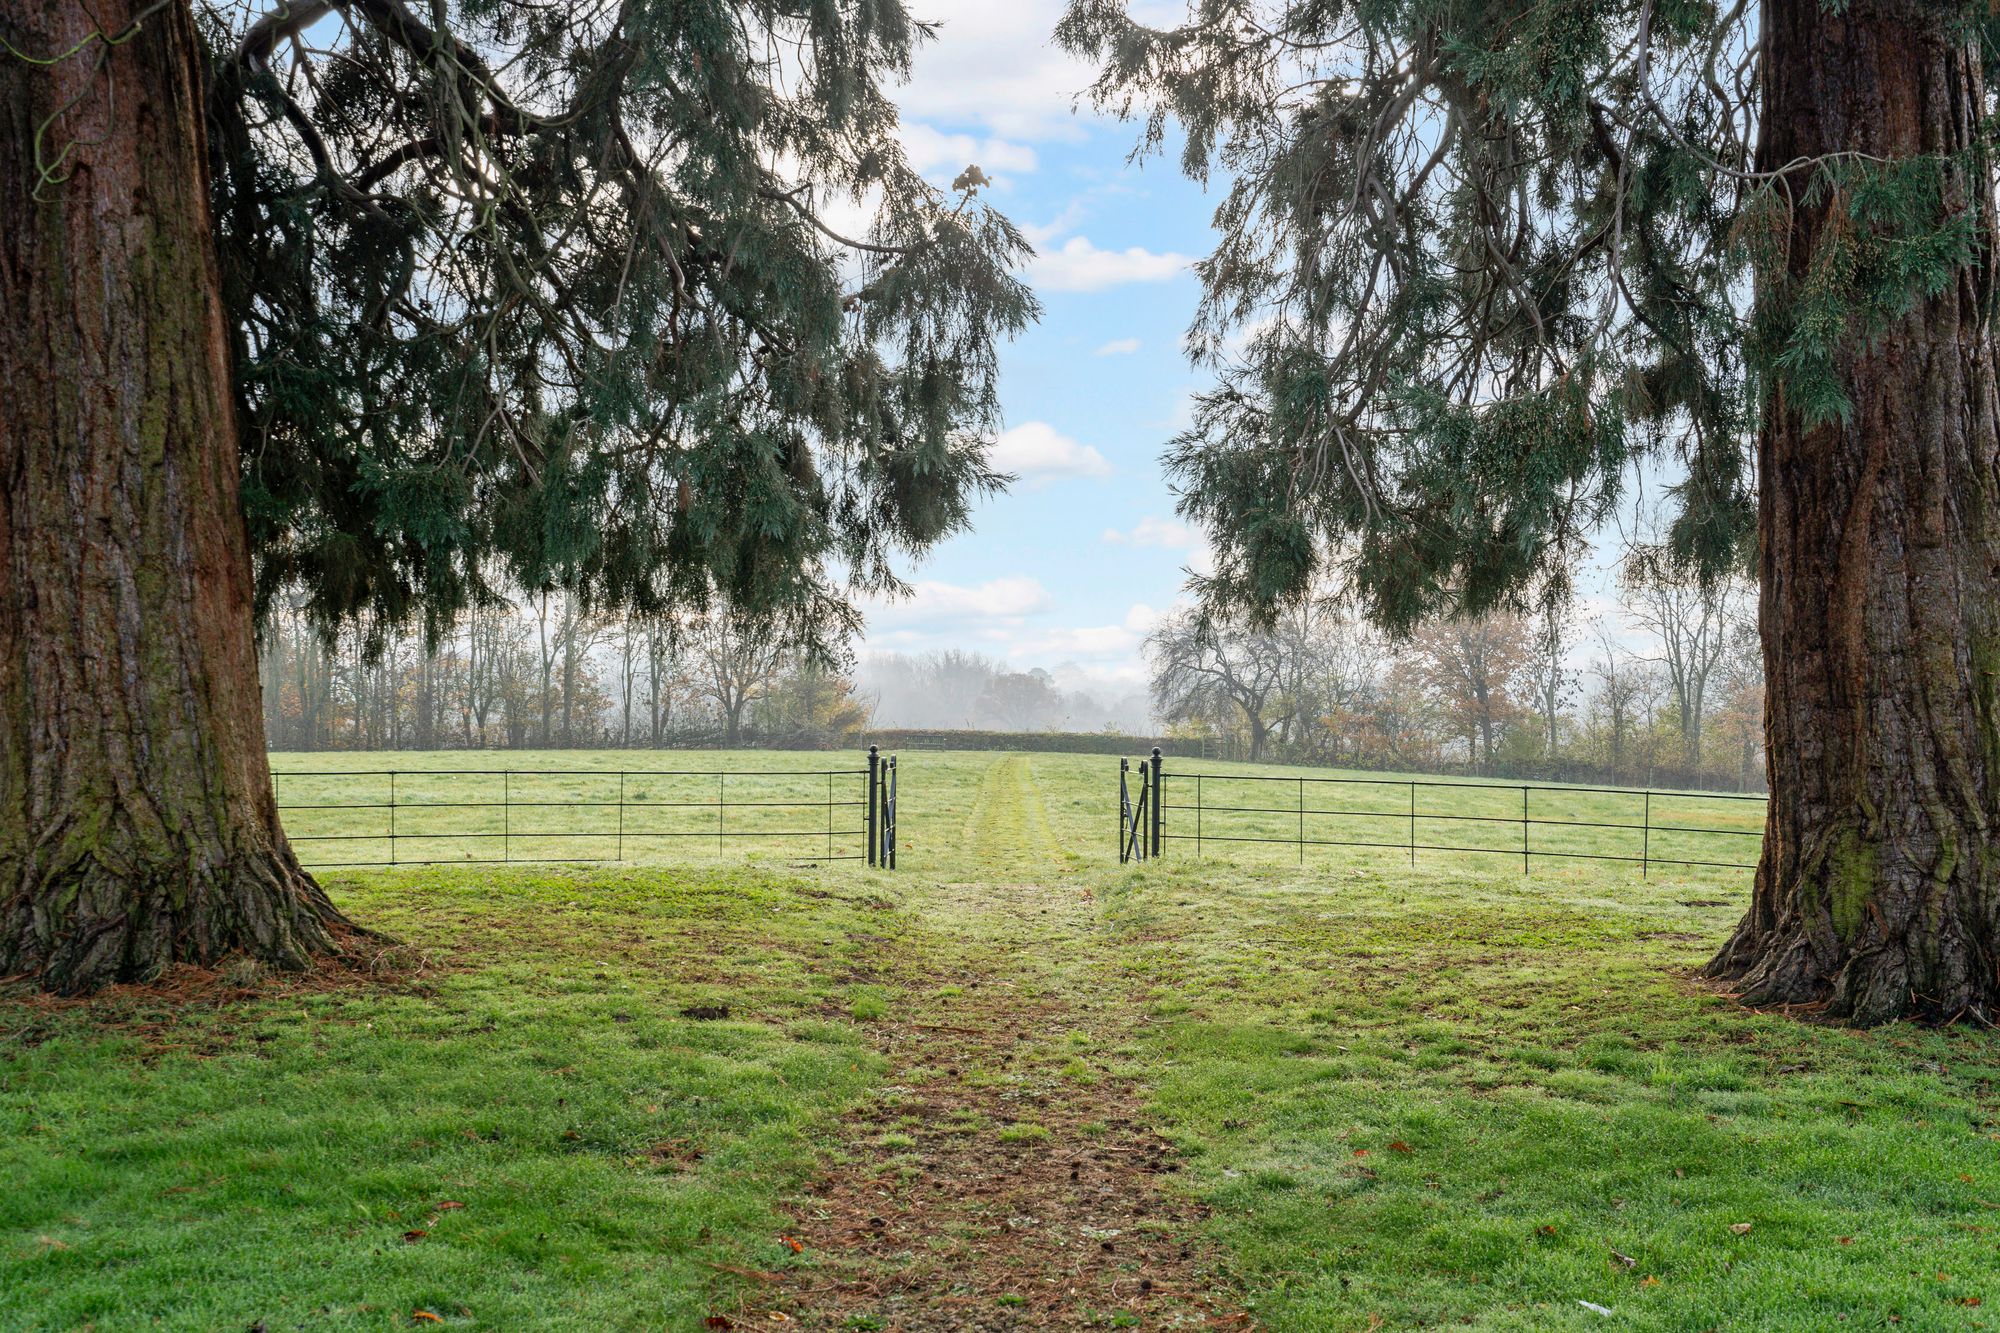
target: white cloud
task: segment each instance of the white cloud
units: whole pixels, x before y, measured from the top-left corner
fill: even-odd
[[[1157,253],[1135,246],[1120,250],[1102,250],[1086,237],[1076,235],[1057,248],[1041,250],[1027,267],[1027,279],[1040,291],[1093,292],[1128,283],[1168,281],[1186,272],[1194,260],[1176,252]]]
[[[1109,341],[1095,349],[1093,355],[1097,357],[1127,355],[1137,352],[1141,344],[1138,338],[1126,338]]]
[[[954,124],[979,124],[1014,139],[1082,138],[1073,99],[1093,80],[1093,68],[1056,47],[1050,36],[1067,7],[1066,0],[1012,0],[1004,5],[988,0],[921,0],[912,6],[914,18],[941,23],[937,38],[917,50],[912,80],[895,95],[908,114]]]
[[[1142,603],[1135,603],[1129,608],[1124,620],[1125,627],[1143,635],[1151,632],[1165,616],[1165,612]]]
[[[1200,536],[1190,527],[1177,521],[1149,515],[1141,519],[1130,532],[1114,529],[1106,529],[1101,539],[1108,544],[1173,549],[1191,549],[1200,543]]]
[[[989,462],[999,470],[1033,480],[1043,480],[1059,476],[1104,477],[1111,474],[1111,466],[1098,450],[1062,434],[1046,422],[1031,421],[1002,432],[989,452]]]
[[[1048,608],[1051,596],[1039,581],[1029,576],[1004,576],[972,586],[922,579],[913,584],[909,596],[896,599],[875,599],[867,609],[871,624],[911,627],[946,622],[1001,619],[1017,621]],[[870,643],[883,643],[908,638],[908,628],[888,634],[869,634]]]
[[[1158,621],[1161,613],[1144,604],[1134,604],[1118,624],[1053,628],[1016,642],[1009,653],[1014,658],[1053,658],[1118,663],[1122,668],[1136,664],[1146,636]]]
[[[1214,574],[1214,555],[1205,535],[1192,527],[1174,520],[1150,515],[1141,519],[1131,530],[1107,529],[1102,533],[1102,541],[1108,544],[1141,549],[1160,549],[1187,553],[1181,568],[1192,573],[1205,576]]]
[[[980,138],[969,134],[943,132],[922,122],[906,122],[898,127],[898,135],[913,167],[920,173],[940,172],[948,179],[969,165],[978,165],[990,176],[1033,173],[1037,168],[1038,158],[1034,148],[997,137]]]

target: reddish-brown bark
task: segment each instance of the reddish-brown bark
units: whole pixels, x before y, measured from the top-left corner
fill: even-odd
[[[73,993],[238,951],[290,968],[331,947],[339,916],[295,862],[278,823],[264,748],[253,646],[250,563],[240,509],[224,318],[210,227],[197,47],[186,0],[141,17],[147,0],[25,0],[6,11],[8,42],[31,56],[73,55],[42,65],[0,53],[0,384],[0,710],[0,974],[31,973],[50,989]],[[91,34],[121,34],[138,27],[115,46]]]
[[[1958,162],[1952,204],[1978,210],[1986,223],[1983,251],[1949,289],[1919,303],[1878,338],[1852,341],[1839,366],[1854,407],[1850,420],[1808,428],[1777,390],[1760,441],[1762,597],[1771,793],[1766,845],[1749,913],[1710,969],[1754,1002],[1824,1002],[1830,1015],[1865,1024],[1900,1017],[2000,1016],[2000,548],[2000,419],[1990,318],[1996,293],[1989,171],[1965,153],[1981,139],[1982,61],[1951,7],[1900,0],[1860,0],[1838,10],[1817,0],[1776,0],[1766,5],[1761,165],[1770,170],[1842,150],[1892,159],[1944,154]],[[1789,254],[1797,276],[1835,205],[1803,202],[1792,215]]]

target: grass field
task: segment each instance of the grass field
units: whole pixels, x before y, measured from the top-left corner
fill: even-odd
[[[1115,759],[924,752],[904,761],[901,868],[891,876],[846,863],[803,869],[723,845],[721,865],[444,867],[324,872],[338,903],[406,943],[379,978],[188,977],[83,1003],[0,1000],[0,1328],[875,1328],[1662,1329],[1986,1328],[2000,1308],[2000,1051],[1988,1033],[1893,1027],[1860,1034],[1742,1010],[1690,978],[1740,914],[1747,874],[1538,858],[1384,850],[1180,844],[1145,867],[1115,864]],[[618,755],[532,755],[549,768],[640,767]],[[397,768],[462,765],[464,756],[395,756]],[[1614,816],[1617,797],[1583,793],[1576,807]],[[730,768],[777,766],[762,754],[719,757]],[[278,756],[279,767],[332,766],[326,756]]]

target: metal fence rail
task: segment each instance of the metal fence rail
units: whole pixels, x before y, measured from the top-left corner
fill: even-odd
[[[1763,835],[1765,795],[1423,779],[1168,772],[1158,749],[1139,764],[1141,783],[1136,809],[1129,791],[1130,761],[1120,760],[1120,861],[1158,856],[1167,842],[1192,843],[1198,857],[1210,843],[1294,846],[1302,864],[1307,847],[1365,847],[1406,852],[1413,866],[1419,851],[1519,856],[1525,874],[1537,857],[1636,863],[1645,875],[1655,865],[1754,870]]]
[[[857,860],[894,867],[896,759],[871,749],[865,767],[715,770],[623,769],[296,769],[273,772],[275,799],[289,839],[303,863],[315,868],[532,862],[611,863],[672,847],[695,849],[711,843],[719,859],[732,849],[769,850],[820,861]]]

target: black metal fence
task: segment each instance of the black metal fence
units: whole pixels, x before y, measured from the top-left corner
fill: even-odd
[[[1754,870],[1763,832],[1766,796],[1753,795],[1382,777],[1167,772],[1159,748],[1139,764],[1136,796],[1131,760],[1120,760],[1120,862],[1160,856],[1167,842],[1191,844],[1199,857],[1210,844],[1253,844],[1294,848],[1301,864],[1309,847],[1362,847],[1405,852],[1414,866],[1418,852],[1465,853],[1518,857],[1526,874],[1535,857],[1633,863],[1647,874],[1654,865]]]
[[[273,772],[274,791],[287,836],[303,863],[313,868],[530,862],[619,862],[644,859],[683,859],[690,854],[762,851],[816,861],[856,860],[895,867],[898,760],[871,747],[863,766],[812,769],[658,770],[504,769],[304,769]]]

